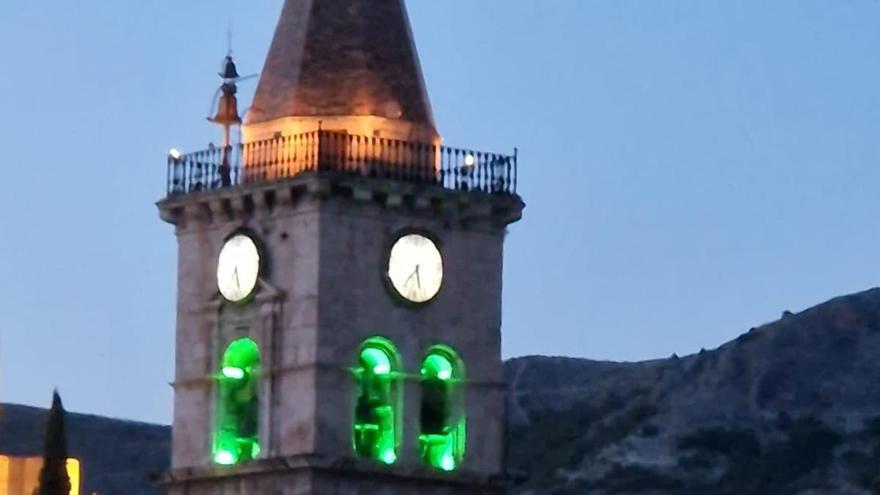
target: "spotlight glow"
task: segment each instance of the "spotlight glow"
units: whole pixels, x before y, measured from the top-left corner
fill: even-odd
[[[447,471],[452,471],[455,469],[456,465],[453,455],[449,452],[448,452],[443,455],[441,460],[441,464],[440,466],[442,470]]]
[[[222,368],[222,374],[226,377],[230,379],[237,380],[242,380],[245,376],[245,372],[242,368],[230,366],[226,366]]]
[[[226,466],[230,466],[235,464],[237,460],[235,455],[231,451],[225,450],[219,450],[215,455],[214,459],[217,464]]]
[[[390,465],[395,463],[397,459],[397,455],[394,451],[389,449],[383,452],[381,456],[381,461],[386,464]]]

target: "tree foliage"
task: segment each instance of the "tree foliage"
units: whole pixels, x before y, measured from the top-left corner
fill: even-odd
[[[65,430],[65,413],[61,399],[57,391],[54,391],[52,405],[48,416],[44,442],[43,465],[40,472],[39,485],[34,495],[70,495],[71,484],[66,465],[68,457],[67,442]]]

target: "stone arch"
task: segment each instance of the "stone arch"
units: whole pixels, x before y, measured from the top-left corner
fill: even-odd
[[[466,450],[466,414],[464,400],[465,366],[457,352],[448,346],[438,345],[429,349],[421,367],[421,401],[419,446],[422,459],[429,466],[446,471],[454,471],[464,459]]]
[[[354,370],[357,386],[353,426],[353,438],[354,450],[359,456],[376,460],[386,464],[392,464],[397,461],[402,431],[402,387],[399,381],[402,375],[399,354],[395,346],[390,340],[380,337],[374,337],[366,341],[358,351],[357,364]]]
[[[259,427],[259,400],[261,353],[256,342],[249,338],[241,338],[230,343],[223,354],[218,376],[218,387],[213,454],[214,462],[221,465],[233,465],[249,461],[257,457],[260,452]]]

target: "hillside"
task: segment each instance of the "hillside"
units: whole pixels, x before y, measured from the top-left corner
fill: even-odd
[[[509,458],[517,495],[571,494],[612,495],[880,495],[880,355],[880,288],[836,299],[795,315],[786,313],[781,320],[754,329],[718,349],[690,356],[636,363],[614,363],[564,358],[530,357],[509,361],[505,366],[509,385]],[[147,495],[162,493],[148,477],[167,468],[170,432],[166,427],[69,413],[68,430],[72,454],[85,462],[85,493]],[[0,415],[0,453],[24,456],[40,454],[45,410],[5,404]]]
[[[170,427],[70,413],[65,417],[70,455],[79,459],[83,466],[83,494],[97,493],[101,495],[158,495],[164,492],[151,481],[151,476],[168,469],[170,446]],[[47,410],[3,403],[0,407],[0,454],[22,457],[41,456]]]
[[[510,391],[510,465],[518,475],[517,494],[762,495],[866,495],[880,492],[880,295],[877,289],[832,300],[797,315],[786,313],[781,320],[754,329],[718,349],[685,357],[628,364],[559,358],[530,357],[508,361],[506,370]]]

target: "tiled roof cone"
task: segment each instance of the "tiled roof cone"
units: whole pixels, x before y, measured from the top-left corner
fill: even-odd
[[[268,135],[308,130],[319,118],[325,129],[339,128],[351,133],[366,133],[399,139],[438,140],[437,133],[405,5],[403,0],[286,0],[251,108],[246,118],[245,138],[264,138]]]

